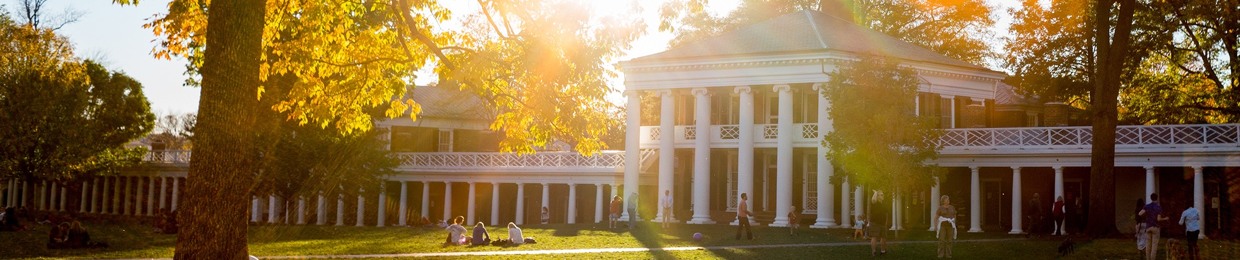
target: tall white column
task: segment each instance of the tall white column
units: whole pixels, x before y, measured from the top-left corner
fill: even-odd
[[[754,198],[753,187],[754,153],[754,144],[755,140],[754,127],[754,106],[753,95],[751,87],[745,86],[740,86],[735,88],[735,93],[739,94],[739,103],[740,107],[739,120],[739,137],[737,170],[737,193],[735,196],[746,193],[749,198]],[[731,223],[735,225],[739,223],[739,220],[735,220]],[[748,206],[750,211],[752,208],[752,202]],[[750,223],[754,222],[753,218],[750,218]],[[738,202],[740,198],[735,198]]]
[[[1199,212],[1203,212],[1202,217],[1203,221],[1199,221],[1200,225],[1200,231],[1199,238],[1204,239],[1206,238],[1205,234],[1207,221],[1204,221],[1205,213],[1205,201],[1203,171],[1203,166],[1191,166],[1193,177],[1193,197],[1194,207],[1198,209]]]
[[[429,200],[430,182],[423,182],[422,188],[422,192],[420,208],[421,208],[420,215],[429,219],[429,205],[430,201]]]
[[[397,226],[404,226],[408,225],[407,218],[407,203],[408,181],[401,181],[400,198],[398,222]]]
[[[902,202],[900,193],[898,191],[892,193],[892,206],[891,210],[892,216],[892,230],[902,230]]]
[[[86,181],[83,181],[81,186],[80,193],[79,213],[86,213],[87,209],[87,200],[89,188],[90,184]]]
[[[525,208],[524,201],[524,187],[525,183],[517,183],[516,205],[515,216],[515,220],[516,224],[520,225],[524,225],[524,212]]]
[[[786,214],[790,210],[792,199],[792,162],[793,158],[792,139],[794,132],[792,128],[792,95],[790,86],[786,85],[775,85],[774,90],[778,96],[777,149],[776,214],[773,222],[769,226],[778,227],[787,226],[790,224]]]
[[[57,196],[58,200],[57,201],[58,205],[57,210],[61,212],[65,212],[65,207],[67,199],[68,200],[66,196],[67,194],[66,189],[67,191],[67,187],[63,186],[60,186],[58,190],[59,194]]]
[[[499,207],[500,203],[499,198],[500,190],[500,186],[498,182],[491,182],[492,189],[491,208],[491,213],[490,222],[492,226],[496,226],[500,225],[499,220]]]
[[[1150,199],[1150,195],[1156,192],[1155,183],[1155,166],[1145,166],[1145,192],[1144,197],[1147,201],[1149,197]]]
[[[950,113],[951,117],[950,124],[951,128],[955,128],[957,127],[956,122],[958,117],[957,113],[956,104],[956,99],[953,95],[951,98],[950,96]]]
[[[542,188],[541,199],[540,209],[538,210],[541,214],[541,209],[543,207],[548,208],[548,211],[550,211],[549,206],[549,184],[547,183],[541,183]],[[540,222],[541,220],[541,215],[540,216]]]
[[[982,232],[981,225],[981,209],[980,174],[980,168],[977,166],[970,166],[971,176],[971,183],[970,190],[971,188],[970,201],[970,228],[967,232],[973,233]]]
[[[829,152],[829,147],[819,144],[817,150],[816,159],[818,160],[817,165],[817,217],[815,223],[811,228],[822,228],[835,227],[836,223],[834,217],[835,213],[834,208],[834,186],[829,182],[834,174],[834,168],[831,161],[826,156]],[[819,83],[813,85],[814,94],[818,96],[817,122],[818,132],[818,139],[833,130],[833,121],[829,116],[830,102],[824,95],[826,85]]]
[[[471,224],[475,223],[475,218],[476,196],[476,182],[468,182],[468,188],[467,212],[466,223]]]
[[[122,177],[124,184],[123,196],[121,196],[123,204],[120,209],[119,214],[126,215],[131,215],[130,211],[131,205],[131,196],[133,184],[132,182],[132,178],[125,176],[127,177]]]
[[[178,203],[179,199],[179,188],[180,178],[174,178],[172,179],[173,183],[173,186],[171,204],[171,208],[173,211],[177,210]]]
[[[136,177],[132,177],[133,187],[135,185],[136,191],[133,195],[133,206],[130,211],[130,215],[142,215],[142,199],[144,191],[143,184],[143,178],[135,176]]]
[[[344,200],[343,189],[337,194],[338,199],[337,204],[335,224],[337,226],[344,226]]]
[[[1063,166],[1052,166],[1055,173],[1054,178],[1054,198],[1059,198],[1064,196],[1063,170]],[[1066,229],[1066,221],[1060,221],[1058,229],[1061,231],[1058,235],[1064,235],[1063,231],[1067,230]],[[1065,197],[1065,208],[1069,202]]]
[[[380,190],[378,195],[377,212],[377,221],[376,226],[381,227],[385,226],[386,220],[386,181],[380,181]]]
[[[596,192],[595,215],[595,223],[601,223],[603,219],[603,205],[604,201],[603,184],[595,184],[596,188]]]
[[[107,199],[107,192],[108,178],[104,177],[99,178],[95,179],[96,185],[91,185],[93,186],[92,195],[98,195],[98,199],[92,197],[91,208],[92,213],[104,213],[105,211]],[[99,179],[102,179],[102,188],[98,185]]]
[[[567,224],[576,224],[576,217],[577,213],[576,208],[577,201],[576,200],[576,183],[568,183],[569,189],[569,197],[567,215]]]
[[[1063,170],[1063,166],[1053,166],[1054,174],[1054,195],[1056,198],[1064,196],[1064,187]],[[1066,200],[1065,203],[1069,203]]]
[[[327,220],[326,211],[326,203],[322,191],[317,191],[316,216],[316,225],[325,225]]]
[[[1021,234],[1025,232],[1022,229],[1022,208],[1021,173],[1021,167],[1011,167],[1012,171],[1012,213],[1011,219],[1012,227],[1010,234]]]
[[[297,213],[297,217],[296,224],[301,225],[302,225],[306,224],[305,219],[306,212],[305,211],[305,196],[299,195],[298,197],[296,215]]]
[[[863,185],[856,185],[853,197],[855,209],[854,212],[854,216],[859,217],[856,219],[860,219],[860,215],[865,215],[867,204],[867,198],[865,195],[865,189]],[[872,217],[877,217],[876,215]]]
[[[155,210],[155,177],[146,177],[148,184],[147,198],[146,203],[147,201],[147,208],[146,206],[148,216],[154,216]]]
[[[693,215],[688,224],[714,224],[709,215],[710,151],[709,142],[711,138],[710,133],[710,94],[708,89],[704,88],[694,88],[691,93],[695,96],[695,124],[694,175],[692,184],[693,186]]]
[[[452,216],[452,187],[451,182],[445,181],[444,204],[443,219],[451,224]]]
[[[159,206],[160,209],[165,209],[167,206],[167,189],[169,178],[165,177],[160,177]]]
[[[624,171],[624,194],[630,194],[638,192],[639,186],[640,149],[639,145],[640,137],[640,92],[632,90],[624,92],[627,97],[626,112],[625,164]],[[627,209],[630,200],[626,199],[624,207]],[[633,216],[627,216],[627,211],[622,215],[626,219]],[[546,199],[544,199],[543,207],[546,205]],[[547,193],[544,187],[544,196]]]
[[[854,222],[853,219],[855,212],[852,208],[854,204],[852,200],[853,188],[851,187],[849,178],[845,175],[842,179],[840,192],[841,198],[840,200],[841,204],[841,211],[840,215],[841,219],[841,228],[851,228]]]
[[[930,217],[928,217],[929,223],[929,227],[928,231],[936,231],[938,224],[938,218],[937,211],[940,206],[941,194],[940,190],[941,183],[939,177],[933,177],[934,183],[931,189],[931,194],[929,199],[930,205]]]
[[[267,211],[268,223],[273,224],[277,223],[277,219],[279,215],[278,212],[279,211],[277,201],[277,197],[274,195],[268,195],[268,204]]]
[[[51,182],[51,185],[49,189],[49,194],[50,192],[49,198],[47,202],[47,207],[46,207],[48,211],[52,211],[56,210],[56,207],[58,203],[58,195],[59,193],[58,188],[59,184],[55,182]]]
[[[676,193],[673,191],[674,158],[675,150],[673,143],[675,135],[674,131],[674,113],[675,107],[672,91],[668,90],[658,91],[661,100],[660,104],[660,136],[659,143],[658,188],[656,193],[661,201],[666,191],[672,191],[673,197]],[[657,214],[654,221],[659,222],[663,221],[664,214],[669,214],[671,220],[675,218],[673,212],[664,212],[664,207],[661,205],[657,205]]]
[[[31,184],[27,181],[22,181],[21,189],[20,194],[21,192],[20,205],[22,207],[27,207],[27,200],[26,195],[34,192],[27,192],[31,190],[30,188]]]
[[[355,222],[355,226],[359,227],[364,226],[364,214],[365,204],[364,193],[364,189],[359,188],[357,199],[356,215]]]
[[[37,185],[37,190],[39,194],[37,196],[37,202],[36,209],[42,210],[46,210],[46,201],[48,197],[48,192],[49,186],[47,185],[47,181],[43,181]]]
[[[251,222],[258,223],[260,218],[259,215],[261,214],[261,210],[259,204],[259,198],[256,196],[252,196],[251,205]]]

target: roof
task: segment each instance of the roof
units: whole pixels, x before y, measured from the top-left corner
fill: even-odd
[[[995,103],[999,105],[1028,105],[1034,101],[1016,92],[1015,87],[1002,82],[999,83],[996,89],[995,98]]]
[[[816,11],[806,10],[784,15],[708,38],[691,42],[663,52],[634,59],[634,62],[709,57],[720,57],[762,54],[793,53],[837,51],[859,54],[868,54],[888,56],[905,60],[927,62],[973,69],[990,70],[983,67],[954,59],[874,30],[860,26],[854,23]]]
[[[422,111],[418,116],[421,117],[434,117],[441,118],[464,119],[490,120],[494,118],[495,112],[486,103],[483,99],[472,93],[465,92],[455,88],[446,87],[435,85],[415,86],[408,94],[413,100],[421,105]]]

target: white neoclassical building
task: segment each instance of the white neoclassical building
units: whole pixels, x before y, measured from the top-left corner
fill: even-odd
[[[1001,82],[1005,74],[953,59],[821,13],[804,10],[618,64],[624,73],[627,116],[624,149],[587,157],[573,152],[549,150],[525,156],[497,152],[498,135],[487,129],[494,112],[474,96],[438,86],[417,87],[412,94],[425,108],[418,121],[400,119],[378,122],[378,127],[389,130],[389,147],[402,161],[395,174],[370,190],[307,191],[291,199],[255,194],[251,207],[252,222],[331,225],[406,225],[424,217],[434,221],[463,215],[469,222],[538,224],[544,207],[548,209],[551,223],[596,223],[605,220],[607,202],[611,196],[638,194],[640,218],[659,220],[666,214],[676,222],[692,224],[734,223],[738,194],[747,192],[756,222],[776,227],[789,225],[784,213],[795,206],[812,228],[850,227],[866,207],[867,188],[833,176],[839,171],[825,155],[820,134],[831,131],[834,123],[825,111],[831,106],[819,93],[830,72],[862,55],[887,55],[914,69],[922,80],[918,96],[902,97],[916,100],[918,115],[938,118],[944,133],[938,142],[942,149],[933,163],[947,170],[933,185],[896,194],[892,212],[896,229],[931,229],[929,216],[940,195],[952,195],[969,232],[1046,233],[1050,230],[1025,230],[1027,212],[1040,207],[1046,216],[1054,197],[1063,196],[1071,203],[1088,196],[1091,130],[1062,103],[1032,103]],[[1234,193],[1240,161],[1240,124],[1205,125],[1120,126],[1116,133],[1116,224],[1122,231],[1131,226],[1132,201],[1158,191],[1170,213],[1191,205],[1204,210],[1204,234],[1239,233],[1233,219],[1240,196]],[[147,156],[147,170],[71,183],[29,183],[5,179],[2,201],[10,205],[25,204],[24,196],[36,196],[32,209],[93,214],[152,215],[157,208],[176,208],[189,156],[187,151],[155,151]],[[674,203],[669,213],[654,204],[664,191],[671,191]],[[1038,207],[1030,206],[1035,193],[1041,196]]]

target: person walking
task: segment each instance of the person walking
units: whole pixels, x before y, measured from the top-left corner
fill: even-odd
[[[1138,254],[1144,254],[1146,247],[1148,237],[1145,233],[1145,229],[1146,225],[1143,218],[1142,213],[1145,206],[1144,198],[1138,198],[1136,201],[1136,205],[1134,211],[1133,210],[1134,215],[1133,215],[1135,223],[1134,230],[1134,235],[1136,239]]]
[[[738,225],[736,240],[740,240],[743,229],[747,235],[749,240],[753,240],[754,239],[749,222],[750,213],[748,209],[747,197],[746,193],[741,193],[737,211]]]
[[[797,208],[794,206],[792,206],[787,216],[789,220],[789,227],[790,235],[796,236],[796,232],[799,228],[800,215],[797,212]]]
[[[938,258],[944,258],[942,257],[952,258],[952,247],[957,234],[955,220],[957,216],[957,212],[955,207],[951,205],[949,196],[943,195],[941,198],[941,205],[936,211],[935,215],[937,219],[938,226],[937,230],[938,242]]]
[[[1027,225],[1028,229],[1027,230],[1026,237],[1032,235],[1036,235],[1040,232],[1044,232],[1043,226],[1044,220],[1044,215],[1043,208],[1039,193],[1034,193],[1028,204],[1027,209],[1028,210],[1027,214],[1029,222]]]
[[[673,201],[669,190],[665,190],[665,195],[661,202],[661,206],[663,210],[662,221],[662,227],[666,228],[670,226],[671,219],[672,201]]]
[[[638,202],[637,195],[635,192],[631,192],[629,198],[628,210],[629,218],[629,229],[635,228],[638,219],[637,210]]]
[[[885,255],[887,250],[887,232],[891,226],[890,215],[891,205],[889,201],[885,199],[882,191],[875,190],[871,199],[871,204],[869,216],[870,227],[871,249],[872,256],[876,256],[881,254]]]
[[[1156,259],[1158,246],[1160,238],[1160,231],[1159,221],[1164,221],[1170,219],[1162,215],[1162,209],[1158,201],[1159,197],[1157,193],[1151,193],[1150,197],[1150,201],[1139,214],[1144,217],[1145,230],[1144,234],[1148,237],[1145,253],[1145,259],[1152,260]]]
[[[1184,225],[1186,232],[1186,238],[1188,249],[1189,259],[1199,259],[1197,253],[1198,250],[1197,245],[1197,241],[1200,235],[1200,219],[1201,219],[1199,211],[1190,204],[1190,205],[1187,209],[1183,211],[1179,220],[1179,224]]]
[[[1065,235],[1064,229],[1065,223],[1064,224],[1065,212],[1065,205],[1063,196],[1058,196],[1052,206],[1052,216],[1054,223],[1054,231],[1051,235]]]
[[[622,212],[621,212],[623,203],[623,199],[619,195],[615,195],[612,200],[609,209],[610,214],[609,217],[609,229],[614,229],[618,223],[619,218]]]

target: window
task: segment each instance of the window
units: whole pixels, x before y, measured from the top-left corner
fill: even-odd
[[[953,107],[955,104],[954,97],[943,97],[939,103],[940,127],[943,128],[955,128],[954,121],[954,116],[955,112]]]
[[[439,129],[438,148],[438,152],[452,152],[453,136],[453,129]]]

